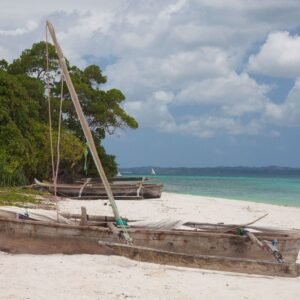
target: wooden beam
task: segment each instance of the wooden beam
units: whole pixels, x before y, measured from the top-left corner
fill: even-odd
[[[300,268],[299,264],[293,263],[280,263],[247,259],[239,259],[228,257],[222,257],[202,255],[191,255],[160,250],[144,247],[98,241],[99,245],[107,247],[112,251],[112,255],[118,255],[127,257],[135,260],[176,266],[194,268],[199,268],[229,272],[235,272],[251,274],[275,276],[288,277],[295,277],[299,276]]]
[[[81,207],[81,216],[80,225],[83,226],[87,225],[88,222],[87,213],[86,207]]]

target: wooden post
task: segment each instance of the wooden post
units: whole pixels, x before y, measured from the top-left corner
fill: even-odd
[[[84,226],[87,225],[87,220],[88,222],[87,217],[87,212],[86,207],[81,207],[81,216],[80,225]]]

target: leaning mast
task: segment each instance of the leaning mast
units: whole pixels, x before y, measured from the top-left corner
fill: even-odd
[[[55,31],[53,26],[51,22],[47,21],[46,26],[50,34],[56,50],[58,57],[60,66],[64,75],[67,86],[70,93],[71,97],[73,103],[81,125],[86,139],[96,167],[104,186],[114,214],[117,224],[123,227],[124,231],[124,236],[127,241],[131,240],[127,231],[125,223],[122,219],[120,215],[109,183],[104,170],[96,149],[95,143],[90,129],[87,122],[82,110],[78,97],[71,79],[69,73],[65,59],[61,48],[56,37]]]

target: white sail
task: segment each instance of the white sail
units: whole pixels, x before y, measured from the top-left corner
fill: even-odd
[[[116,176],[118,177],[121,177],[122,175],[120,171],[119,170]]]
[[[152,175],[156,175],[156,173],[154,169],[152,167],[151,173]]]

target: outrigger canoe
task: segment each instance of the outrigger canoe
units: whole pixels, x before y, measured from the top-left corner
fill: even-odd
[[[142,181],[134,181],[130,182],[122,181],[115,181],[110,184],[110,187],[115,198],[120,200],[123,199],[149,199],[160,198],[163,190],[163,184],[159,183],[151,183],[150,179],[147,181],[140,180]],[[83,183],[71,184],[62,184],[60,183],[56,185],[57,194],[61,196],[81,199],[84,198],[88,198],[92,199],[96,198],[100,198],[104,199],[107,198],[107,194],[104,185],[100,183],[94,183],[87,181]],[[54,185],[50,183],[41,182],[35,178],[35,185],[37,188],[44,189],[54,194]]]
[[[122,237],[122,230],[115,225],[113,217],[89,216],[69,215],[60,216],[59,222],[55,221],[56,212],[52,212],[52,216],[45,220],[45,214],[41,217],[32,210],[25,210],[21,212],[7,211],[3,209],[0,214],[0,250],[13,253],[50,254],[56,253],[73,254],[95,254],[124,256],[135,260],[167,265],[254,274],[293,277],[299,276],[300,269],[297,259],[300,247],[300,230],[273,230],[256,227],[252,228],[241,228],[236,225],[227,225],[192,223],[185,223],[184,229],[159,229],[148,226],[142,227],[136,222],[129,222],[127,230],[133,242],[129,244]],[[262,243],[262,247],[252,239],[251,235],[255,235],[255,239]],[[242,229],[245,234],[237,234],[237,228]]]

